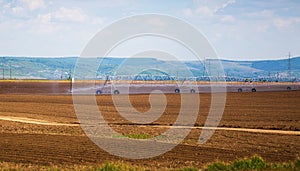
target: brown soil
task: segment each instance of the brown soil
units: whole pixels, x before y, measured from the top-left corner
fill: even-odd
[[[41,165],[61,164],[68,165],[78,164],[89,165],[95,165],[109,161],[124,161],[131,164],[153,168],[175,168],[187,166],[199,167],[216,160],[232,161],[238,158],[247,157],[257,154],[272,162],[294,160],[300,156],[300,136],[289,134],[219,130],[204,144],[197,144],[201,132],[201,128],[193,129],[183,142],[172,150],[155,158],[139,160],[131,160],[113,156],[98,147],[90,140],[85,135],[79,126],[75,126],[78,122],[73,107],[72,96],[68,95],[16,94],[0,94],[0,116],[4,117],[25,118],[44,123],[60,123],[56,125],[18,122],[0,119],[0,161],[23,163],[31,163]],[[300,91],[287,91],[285,92],[228,93],[225,111],[221,121],[218,127],[251,128],[269,130],[300,131]],[[137,134],[146,133],[155,136],[167,130],[169,126],[176,120],[179,110],[180,94],[168,94],[167,99],[167,107],[163,115],[151,125],[135,125],[120,116],[113,105],[112,96],[108,95],[96,96],[99,108],[107,122],[117,131],[124,134]],[[195,126],[204,126],[210,106],[210,94],[200,94],[201,99],[199,115]],[[148,95],[131,95],[130,99],[134,107],[141,112],[147,111],[150,107]],[[28,90],[33,92],[41,90]]]

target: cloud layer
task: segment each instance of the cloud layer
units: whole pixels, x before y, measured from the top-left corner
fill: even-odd
[[[1,51],[0,55],[33,56],[78,56],[85,45],[94,34],[100,29],[109,23],[111,23],[120,18],[134,14],[153,13],[161,13],[178,17],[192,24],[200,30],[206,36],[216,49],[221,58],[232,59],[266,59],[283,58],[289,50],[295,55],[300,55],[300,51],[298,37],[300,37],[300,2],[291,0],[281,1],[282,0],[266,1],[217,0],[213,1],[208,0],[170,1],[157,1],[133,0],[127,1],[123,0],[83,1],[70,0],[62,1],[55,0],[51,1],[37,0],[0,0],[0,33],[2,41],[0,43]]]

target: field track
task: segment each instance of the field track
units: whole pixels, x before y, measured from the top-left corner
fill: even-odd
[[[152,168],[175,168],[187,166],[200,167],[215,160],[232,161],[238,158],[248,157],[257,154],[272,162],[294,160],[300,156],[300,91],[282,91],[284,92],[228,93],[224,114],[215,134],[205,144],[198,144],[199,137],[208,114],[211,98],[209,93],[200,94],[200,110],[195,126],[183,142],[172,150],[155,158],[139,160],[131,160],[113,156],[96,146],[83,132],[79,126],[74,109],[71,95],[43,94],[0,94],[0,161],[20,163],[30,163],[40,165],[95,165],[110,161],[114,162],[121,161],[135,165],[144,166]],[[135,125],[120,116],[114,107],[111,95],[101,95],[97,97],[99,109],[106,120],[112,128],[123,134],[148,134],[152,136],[156,136],[167,130],[176,119],[180,105],[180,94],[167,94],[166,98],[168,103],[164,114],[151,125]],[[150,108],[149,95],[130,95],[130,101],[137,111],[145,112]],[[31,90],[29,85],[27,90],[41,92],[41,89]]]
[[[14,117],[4,116],[0,116],[0,120],[10,121],[15,122],[25,123],[32,124],[44,125],[57,126],[79,126],[79,124],[67,124],[54,122],[50,122],[48,121],[35,119],[20,117]]]
[[[141,127],[147,127],[166,128],[171,128],[171,127],[179,129],[185,128],[200,129],[206,129],[211,130],[211,129],[227,131],[249,132],[256,133],[276,134],[291,135],[300,135],[300,131],[290,131],[278,130],[258,129],[240,128],[220,127],[202,127],[196,126],[192,127],[182,126],[169,126],[159,125],[161,126],[155,125],[146,125]],[[51,122],[43,120],[32,119],[28,118],[16,117],[0,116],[0,120],[25,123],[32,124],[42,125],[61,126],[81,126],[78,124],[67,124],[63,123]]]

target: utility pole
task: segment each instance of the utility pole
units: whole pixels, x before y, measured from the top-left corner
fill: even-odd
[[[2,80],[4,80],[4,57],[2,57],[1,60],[2,74]]]
[[[10,65],[10,70],[9,68],[10,76],[10,80],[12,80],[12,74],[11,63]]]
[[[203,68],[203,78],[205,76],[206,70],[206,59],[204,59]]]
[[[210,79],[211,77],[211,62],[212,61],[208,60],[208,69],[209,75],[208,73]]]
[[[288,76],[290,82],[291,80],[291,54],[289,51],[288,58]]]
[[[70,82],[70,85],[69,90],[71,94],[72,92],[72,88],[73,80],[72,76],[71,69],[69,71],[68,78]]]

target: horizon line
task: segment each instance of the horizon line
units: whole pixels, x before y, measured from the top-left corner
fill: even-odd
[[[207,58],[204,60],[215,60],[232,61],[242,62],[247,61],[270,61],[283,60],[287,60],[290,58],[288,57],[284,58],[268,59],[243,59],[239,60],[239,59],[216,58]],[[71,55],[67,56],[18,56],[20,55],[16,56],[4,55],[2,56],[1,54],[0,58],[80,58],[80,56],[75,56]],[[115,56],[111,56],[107,57],[96,57],[99,58],[119,58],[124,59],[129,58],[131,57]],[[133,57],[136,58],[155,59],[159,59],[158,60],[161,58],[149,57]],[[297,56],[291,56],[290,59],[299,58],[300,56],[300,55],[295,55]],[[189,60],[179,60],[182,61],[195,61],[195,59],[191,60],[187,59]]]

